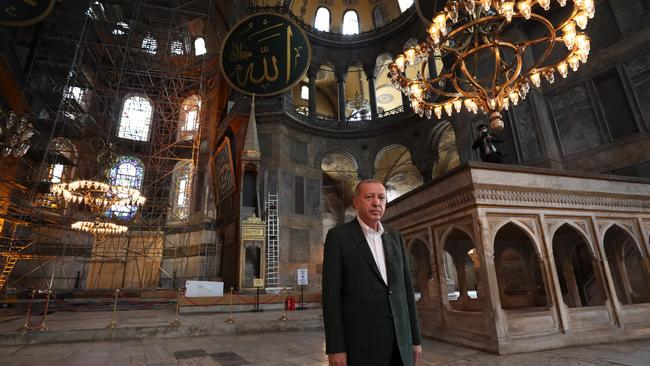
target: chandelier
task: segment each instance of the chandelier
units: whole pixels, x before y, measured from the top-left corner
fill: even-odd
[[[90,233],[96,236],[116,235],[124,233],[128,230],[127,226],[113,224],[113,223],[97,221],[92,222],[90,221],[78,221],[70,225],[72,229],[76,230]]]
[[[454,112],[460,113],[463,108],[476,114],[479,110],[490,115],[490,128],[497,130],[503,128],[504,123],[500,112],[526,98],[531,86],[540,87],[542,77],[550,84],[554,83],[556,71],[563,79],[568,76],[569,70],[577,71],[580,64],[587,61],[590,49],[590,38],[579,30],[585,30],[588,22],[595,14],[594,0],[553,0],[557,6],[550,0],[448,0],[442,11],[436,13],[428,30],[427,40],[398,54],[389,66],[391,80],[394,86],[408,96],[413,110],[421,116],[442,118],[444,112],[450,118]],[[445,63],[443,70],[437,77],[426,77],[425,68],[431,58],[440,57]],[[543,14],[553,6],[558,14],[567,14],[562,20],[552,21]],[[407,77],[405,68],[410,65],[421,66],[413,79]],[[528,37],[522,28],[533,29],[540,34]]]
[[[362,94],[357,91],[356,91],[354,97],[346,101],[346,108],[351,111],[354,112],[359,111],[363,109],[367,109],[369,105],[369,104],[368,100],[364,99]]]
[[[20,157],[24,156],[30,147],[30,139],[34,134],[34,126],[29,122],[25,116],[19,118],[14,111],[10,111],[6,113],[0,108],[0,145],[2,157],[7,157],[11,156],[16,157]]]
[[[71,203],[84,204],[97,216],[101,215],[114,205],[123,206],[142,206],[146,201],[146,197],[142,196],[139,190],[122,186],[112,185],[101,182],[90,180],[79,180],[68,183],[59,183],[55,184],[51,187],[51,191],[55,196],[60,197],[66,202]]]

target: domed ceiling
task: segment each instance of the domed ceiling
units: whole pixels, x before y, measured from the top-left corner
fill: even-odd
[[[414,5],[415,0],[293,0],[290,4],[290,8],[292,13],[309,25],[315,28],[334,33],[349,33],[344,31],[343,22],[346,13],[351,10],[357,14],[359,32],[367,32],[380,27],[389,23],[400,15],[404,11]],[[316,19],[317,13],[321,7],[326,9],[326,12],[320,11],[329,16],[329,24],[323,29],[324,25],[320,19],[318,25]]]

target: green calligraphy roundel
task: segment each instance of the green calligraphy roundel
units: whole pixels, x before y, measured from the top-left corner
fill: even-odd
[[[232,87],[244,93],[268,96],[281,92],[295,85],[304,77],[310,64],[311,50],[307,36],[301,28],[288,18],[280,14],[268,13],[259,13],[248,17],[239,22],[227,36],[222,46],[221,57],[222,70],[226,79]]]

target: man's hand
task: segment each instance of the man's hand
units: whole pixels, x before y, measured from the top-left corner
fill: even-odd
[[[414,365],[418,363],[418,362],[421,358],[422,354],[422,346],[420,345],[414,345],[413,347],[413,351]]]
[[[331,354],[328,355],[329,366],[347,366],[347,355],[344,351],[343,353],[339,353]]]

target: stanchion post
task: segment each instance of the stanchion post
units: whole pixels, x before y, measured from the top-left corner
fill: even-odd
[[[29,324],[30,319],[31,315],[32,305],[37,291],[36,290],[32,290],[32,297],[31,297],[24,325],[20,328],[19,327],[18,331],[25,332],[29,330],[30,329]]]
[[[48,310],[49,308],[49,302],[51,297],[52,291],[48,289],[46,292],[47,293],[44,311],[42,323],[37,327],[37,330],[42,331],[46,331],[49,329],[46,324]]]
[[[287,321],[288,319],[286,311],[287,303],[287,292],[286,288],[283,287],[284,294],[284,298],[282,306],[283,310],[283,314],[282,315],[279,319],[281,321]]]
[[[298,310],[303,310],[305,309],[304,304],[304,285],[299,286],[301,287],[300,302],[300,306]]]
[[[173,327],[179,326],[181,323],[179,319],[178,320],[180,303],[181,296],[183,289],[179,287],[177,295],[177,300],[175,312],[175,319],[170,322],[170,326]]]
[[[232,324],[234,323],[234,319],[232,317],[232,313],[233,297],[233,293],[234,287],[231,286],[229,289],[229,313],[228,317],[225,321],[225,323]]]
[[[106,329],[113,329],[117,328],[119,323],[118,322],[116,318],[116,313],[118,297],[119,295],[120,289],[116,289],[115,292],[114,303],[111,322],[107,325]]]

